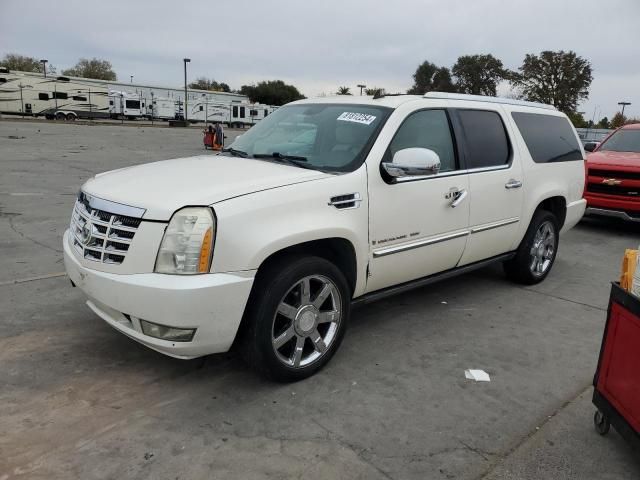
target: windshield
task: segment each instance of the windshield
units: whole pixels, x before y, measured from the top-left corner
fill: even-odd
[[[614,134],[605,142],[600,146],[599,151],[633,152],[640,153],[640,129],[623,129]]]
[[[228,154],[240,153],[249,157],[256,157],[281,161],[289,157],[297,162],[300,166],[328,171],[345,172],[353,171],[361,165],[378,133],[392,109],[385,107],[349,104],[299,104],[282,107],[261,121],[233,143]]]

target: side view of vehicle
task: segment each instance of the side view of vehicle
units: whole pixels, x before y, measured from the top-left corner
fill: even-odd
[[[266,117],[217,156],[203,156],[163,161],[96,175],[82,186],[63,242],[65,267],[74,285],[85,291],[88,306],[116,330],[153,349],[178,358],[192,358],[239,347],[249,364],[272,379],[289,382],[313,375],[331,359],[344,337],[353,303],[366,302],[501,261],[509,278],[526,285],[540,282],[548,276],[557,257],[561,232],[571,229],[584,215],[585,159],[577,134],[565,115],[548,105],[497,98],[431,92],[423,96],[341,97],[304,100],[285,105]]]
[[[630,124],[617,129],[601,143],[592,147],[588,145],[584,148],[593,152],[587,155],[588,173],[588,182],[585,195],[588,204],[586,213],[590,215],[613,217],[632,222],[640,222],[640,124]]]

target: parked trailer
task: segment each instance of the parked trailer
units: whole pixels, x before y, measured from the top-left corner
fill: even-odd
[[[146,117],[146,99],[139,94],[131,92],[110,90],[109,93],[109,110],[111,118],[125,118],[131,120]]]
[[[27,72],[12,72],[5,68],[0,68],[0,112],[4,114],[23,115],[36,117],[43,116],[50,119],[67,120],[74,120],[78,118],[109,118],[108,89],[63,76],[45,77],[39,74],[31,74]]]
[[[147,103],[147,116],[163,120],[175,119],[177,115],[177,107],[175,99],[153,97],[152,103]]]
[[[207,122],[211,123],[220,122],[233,127],[245,127],[254,125],[274,111],[277,108],[262,104],[240,103],[227,103],[215,102],[197,101],[189,105],[189,111],[188,120],[194,122]]]

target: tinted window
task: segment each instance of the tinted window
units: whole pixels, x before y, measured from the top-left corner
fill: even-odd
[[[63,92],[53,92],[53,98],[58,99],[67,99],[68,97],[67,93]]]
[[[48,93],[39,93],[38,95],[38,99],[41,100],[49,100],[49,96]]]
[[[237,117],[238,115],[238,108],[239,107],[235,106],[233,108],[233,117]]]
[[[125,103],[126,108],[129,109],[139,109],[140,107],[140,101],[136,100],[126,100]]]
[[[640,153],[640,129],[627,129],[623,130],[619,130],[600,146],[599,151],[633,152],[637,152]]]
[[[74,96],[71,98],[75,101],[87,101],[87,98],[84,96]]]
[[[245,118],[245,107],[240,107],[240,118]]]
[[[444,110],[425,110],[413,113],[405,120],[398,130],[389,147],[389,158],[385,161],[390,161],[396,152],[403,149],[417,147],[433,150],[439,155],[441,163],[441,172],[456,170],[455,152],[447,115]]]
[[[463,130],[466,142],[466,160],[468,169],[505,165],[509,163],[510,153],[510,146],[504,125],[498,113],[490,111],[472,110],[459,110],[458,114]]]
[[[518,112],[513,112],[512,116],[526,144],[532,158],[537,163],[556,162],[578,160],[582,160],[582,153],[572,127],[566,118],[549,115]]]

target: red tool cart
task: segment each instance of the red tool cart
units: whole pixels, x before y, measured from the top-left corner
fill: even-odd
[[[601,435],[605,435],[613,424],[617,432],[636,448],[640,450],[640,299],[621,288],[617,283],[613,283],[611,291],[606,324],[596,373],[594,379],[594,387],[593,403],[598,409],[594,417],[595,428]]]

